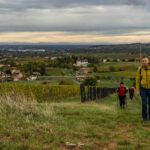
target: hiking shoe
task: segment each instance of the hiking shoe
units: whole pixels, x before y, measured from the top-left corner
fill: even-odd
[[[148,120],[142,120],[142,124],[145,125],[149,124],[148,123]]]

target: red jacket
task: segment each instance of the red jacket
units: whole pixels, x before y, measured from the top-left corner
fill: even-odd
[[[120,86],[117,91],[119,96],[126,96],[127,90],[125,86]]]

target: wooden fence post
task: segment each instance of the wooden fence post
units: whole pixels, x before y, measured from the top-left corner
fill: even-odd
[[[80,84],[80,90],[81,98],[81,102],[85,102],[86,98],[85,93],[85,88],[84,84]]]

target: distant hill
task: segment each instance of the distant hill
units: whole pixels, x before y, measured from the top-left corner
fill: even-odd
[[[52,45],[44,43],[39,44],[41,43],[33,44],[35,43],[31,44],[33,43],[28,44],[30,43],[23,44],[25,43],[20,44],[22,43],[16,44],[18,43],[0,43],[0,50],[7,50],[11,49],[18,50],[33,49],[37,49],[35,50],[39,49],[52,50],[52,51],[55,50],[67,50],[65,51],[69,50],[73,50],[83,48],[87,48],[90,46],[88,45],[76,45],[76,44],[74,45],[70,44],[62,45],[60,44],[56,45],[52,44]]]
[[[98,45],[90,46],[87,48],[81,49],[77,49],[72,52],[81,53],[111,53],[115,52],[120,53],[135,53],[140,52],[140,46],[142,51],[142,52],[148,54],[150,54],[150,46],[149,42],[148,44],[141,44],[141,47],[139,43],[135,43],[131,44],[124,44],[108,45]]]
[[[20,44],[14,43],[0,43],[0,50],[6,50],[13,49],[17,51],[18,50],[32,49],[33,50],[44,49],[47,51],[62,51],[72,53],[91,53],[115,53],[113,52],[122,53],[136,53],[140,51],[140,45],[139,43],[127,44],[108,44],[94,45],[70,44],[66,44],[60,45],[62,44],[57,44],[39,43],[18,43]],[[150,43],[144,43],[146,44],[141,44],[141,48],[143,53],[150,54]]]

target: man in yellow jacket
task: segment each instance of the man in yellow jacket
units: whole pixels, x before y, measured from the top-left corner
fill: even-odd
[[[142,60],[142,66],[138,68],[136,79],[136,91],[139,96],[140,93],[142,100],[142,116],[144,121],[146,121],[150,120],[150,64],[149,64],[150,62],[148,58],[149,57],[143,57]]]

